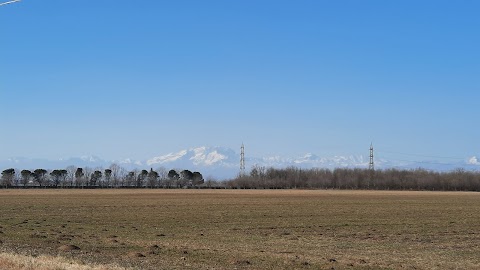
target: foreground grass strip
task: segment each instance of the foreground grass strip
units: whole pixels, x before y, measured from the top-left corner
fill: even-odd
[[[57,257],[49,256],[44,255],[36,257],[22,255],[9,253],[0,253],[0,269],[5,270],[53,270],[51,269],[60,270],[126,270],[126,268],[122,268],[117,266],[111,265],[99,265],[95,266],[89,265],[81,265],[79,264],[61,257]]]

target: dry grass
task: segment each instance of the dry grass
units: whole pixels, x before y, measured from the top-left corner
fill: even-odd
[[[126,269],[112,265],[95,266],[89,265],[81,265],[71,260],[67,260],[61,257],[45,256],[34,257],[16,254],[6,253],[0,253],[0,269],[7,270],[50,270],[52,269],[61,270],[124,270]]]
[[[82,265],[114,264],[137,269],[330,269],[440,269],[480,269],[478,222],[480,218],[480,193],[356,191],[242,190],[0,190],[0,250],[32,256],[46,255],[74,260]],[[79,250],[62,248],[74,244]]]

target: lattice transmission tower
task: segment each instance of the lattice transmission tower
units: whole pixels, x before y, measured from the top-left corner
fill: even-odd
[[[374,152],[373,143],[371,143],[370,150],[370,157],[369,166],[369,170],[373,171],[374,169]]]
[[[245,148],[243,142],[241,146],[240,163],[240,176],[244,176],[245,174]]]

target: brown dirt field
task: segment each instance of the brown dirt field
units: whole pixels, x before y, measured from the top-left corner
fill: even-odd
[[[480,220],[480,193],[456,192],[398,192],[376,191],[246,190],[0,190],[0,251],[36,257],[40,255],[59,256],[83,265],[113,264],[135,269],[480,269],[480,232],[478,228]],[[80,250],[62,250],[58,248],[68,245],[78,246]]]

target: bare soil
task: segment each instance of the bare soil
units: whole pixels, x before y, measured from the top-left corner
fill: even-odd
[[[43,255],[63,258],[87,265],[114,265],[137,269],[480,269],[480,232],[478,228],[480,220],[480,193],[456,192],[415,192],[308,190],[0,190],[0,251],[10,254],[19,254],[34,258]],[[79,249],[66,249],[72,245]]]

